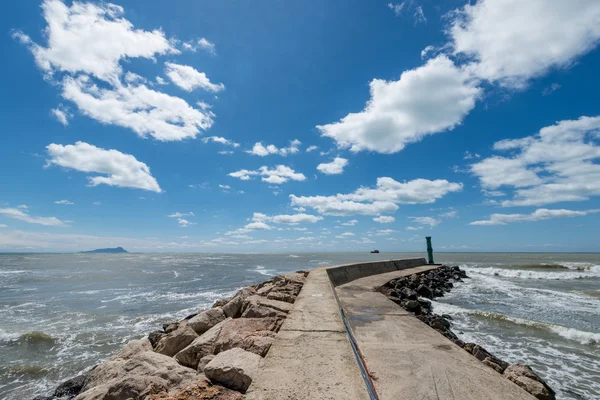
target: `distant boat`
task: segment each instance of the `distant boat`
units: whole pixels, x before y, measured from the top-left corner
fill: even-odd
[[[79,253],[82,253],[86,254],[93,253],[128,253],[126,250],[121,247],[116,247],[118,248],[109,248],[99,249],[88,251],[83,251]]]
[[[380,251],[376,249],[370,252],[371,253],[380,253]]]

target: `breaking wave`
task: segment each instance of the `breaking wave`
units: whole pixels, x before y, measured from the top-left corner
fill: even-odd
[[[594,345],[596,346],[600,344],[600,333],[588,332],[553,324],[541,322],[508,316],[497,312],[477,310],[466,309],[455,305],[432,301],[433,309],[437,314],[450,314],[448,315],[466,314],[474,316],[480,319],[505,322],[537,329],[539,329],[554,333],[566,339],[576,341],[585,345]]]

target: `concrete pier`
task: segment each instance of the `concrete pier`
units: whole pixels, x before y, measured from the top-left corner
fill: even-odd
[[[424,259],[386,261],[317,268],[311,271],[303,288],[262,365],[245,398],[254,400],[301,399],[326,399],[337,400],[372,399],[393,400],[404,399],[459,400],[499,400],[504,399],[531,400],[535,398],[469,354],[391,301],[377,289],[391,280],[439,267],[427,264]]]

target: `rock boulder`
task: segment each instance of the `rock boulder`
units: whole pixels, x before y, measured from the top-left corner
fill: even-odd
[[[221,307],[216,307],[202,312],[188,321],[188,326],[192,328],[198,335],[201,335],[208,330],[219,323],[227,318]]]
[[[172,357],[187,346],[199,336],[191,327],[187,326],[185,328],[181,328],[174,331],[161,337],[157,343],[155,349],[156,352],[167,356]]]
[[[252,381],[259,367],[262,358],[256,354],[237,348],[220,353],[204,367],[204,372],[207,378],[228,388],[245,393]]]
[[[512,364],[506,368],[503,375],[510,380],[540,400],[555,400],[555,393],[529,366],[518,364]]]

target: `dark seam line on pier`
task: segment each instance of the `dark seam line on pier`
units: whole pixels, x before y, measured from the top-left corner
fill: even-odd
[[[331,288],[337,303],[341,318],[344,324],[355,358],[360,370],[370,399],[373,400],[380,400],[373,383],[370,373],[369,373],[363,356],[355,340],[354,336],[348,323],[345,314],[334,286],[330,279]]]

